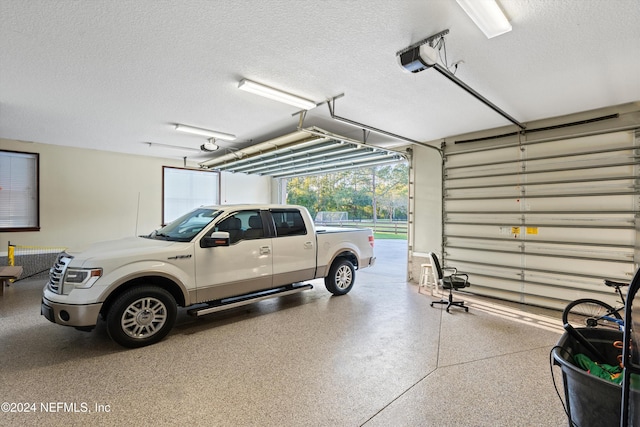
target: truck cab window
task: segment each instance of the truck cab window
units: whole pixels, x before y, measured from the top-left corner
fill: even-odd
[[[242,240],[258,239],[264,237],[264,232],[263,225],[259,210],[251,210],[249,211],[244,211],[236,212],[220,221],[216,226],[216,231],[224,231],[229,232],[230,238],[230,244],[236,243]]]
[[[280,237],[296,235],[306,235],[307,232],[303,218],[301,214],[298,210],[273,210],[272,213],[276,228],[277,236]]]

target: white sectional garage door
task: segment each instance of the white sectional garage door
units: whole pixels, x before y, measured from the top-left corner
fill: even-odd
[[[630,282],[638,261],[639,200],[638,179],[640,148],[640,135],[631,131],[620,132],[532,143],[523,142],[493,147],[445,147],[443,220],[444,224],[443,245],[445,262],[469,273],[474,293],[532,304],[562,308],[567,301],[582,297],[594,297],[615,303],[614,294],[601,283],[603,278]]]

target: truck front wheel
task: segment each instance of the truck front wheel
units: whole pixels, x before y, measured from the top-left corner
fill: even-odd
[[[144,286],[130,289],[118,297],[111,306],[107,315],[107,330],[110,337],[116,342],[124,347],[135,348],[153,344],[159,341],[167,335],[172,328],[175,321],[177,310],[175,299],[167,290],[153,286]]]
[[[343,295],[348,293],[352,289],[355,279],[355,270],[353,264],[348,260],[344,258],[337,258],[330,268],[328,276],[324,278],[326,289],[334,295]]]

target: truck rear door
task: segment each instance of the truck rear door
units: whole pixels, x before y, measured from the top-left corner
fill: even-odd
[[[314,229],[306,224],[304,218],[299,209],[293,208],[271,209],[275,230],[275,236],[272,241],[273,249],[273,264],[274,286],[279,286],[315,279],[316,259],[316,238]]]

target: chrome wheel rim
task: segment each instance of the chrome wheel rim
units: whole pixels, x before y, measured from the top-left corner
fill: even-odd
[[[337,269],[335,277],[335,281],[338,288],[343,290],[347,288],[351,285],[352,281],[352,271],[347,265],[342,265]]]
[[[163,302],[156,298],[149,297],[145,297],[132,302],[125,310],[121,319],[121,326],[123,331],[131,338],[140,339],[148,338],[158,332],[164,325],[167,319],[167,309]]]

